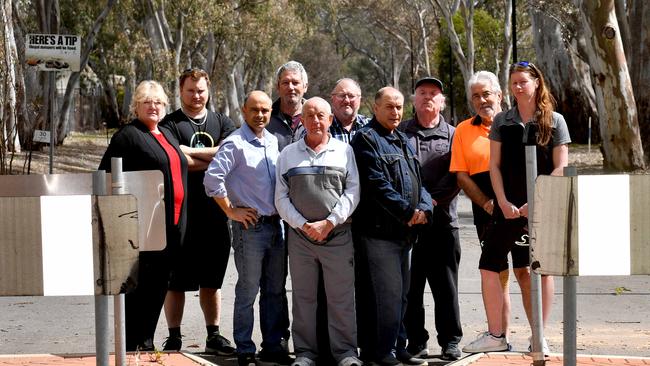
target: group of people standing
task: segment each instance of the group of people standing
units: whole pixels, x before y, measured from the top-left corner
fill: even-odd
[[[508,252],[512,252],[514,272],[521,288],[526,312],[530,320],[528,248],[519,244],[527,234],[526,189],[522,138],[525,124],[536,124],[539,174],[560,174],[567,163],[569,136],[563,117],[553,111],[553,102],[539,70],[531,63],[517,63],[511,69],[511,88],[517,105],[501,114],[501,90],[494,74],[480,71],[469,82],[471,100],[477,115],[454,128],[441,115],[446,103],[441,80],[427,76],[415,82],[413,119],[402,122],[405,96],[394,87],[384,87],[375,94],[372,119],[359,114],[362,92],[358,82],[347,78],[337,81],[328,100],[318,97],[303,99],[308,87],[307,73],[300,63],[290,60],[276,72],[277,101],[258,89],[247,94],[241,111],[245,122],[238,130],[230,119],[207,109],[209,81],[207,72],[193,68],[180,74],[182,108],[166,116],[167,97],[159,83],[145,80],[136,89],[131,110],[136,119],[115,133],[99,167],[110,171],[110,157],[122,157],[124,170],[161,170],[164,175],[167,246],[162,252],[141,252],[137,288],[126,296],[127,350],[152,350],[156,324],[164,306],[169,332],[164,350],[180,350],[184,292],[198,290],[207,330],[206,352],[237,355],[239,366],[261,364],[307,366],[319,364],[354,365],[427,365],[429,335],[425,327],[423,297],[427,281],[435,302],[435,325],[442,358],[450,361],[461,357],[459,344],[463,336],[458,301],[458,269],[461,255],[456,208],[457,195],[462,188],[471,200],[482,253],[479,265],[489,330],[463,349],[466,353],[508,349],[507,328],[509,315]],[[235,291],[233,329],[234,346],[219,332],[220,294],[231,246],[238,275]],[[252,339],[255,300],[258,296],[262,343],[259,353]],[[551,277],[544,279],[544,322],[549,314],[553,291]],[[285,282],[290,272],[292,287],[292,320],[290,324]],[[288,341],[292,335],[295,358],[289,355]]]

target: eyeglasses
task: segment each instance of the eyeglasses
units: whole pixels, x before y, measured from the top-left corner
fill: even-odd
[[[351,101],[355,101],[358,98],[360,98],[360,95],[348,93],[340,93],[336,94],[332,94],[332,96],[343,102],[346,98]]]
[[[486,91],[481,94],[477,93],[472,95],[471,98],[473,101],[477,101],[483,99],[487,100],[488,99],[493,95],[495,95],[495,93],[488,91]]]
[[[147,100],[140,102],[146,106],[153,106],[157,107],[164,106],[165,104],[165,103],[159,100],[157,100],[147,99]]]

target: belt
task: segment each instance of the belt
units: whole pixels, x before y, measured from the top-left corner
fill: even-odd
[[[265,216],[260,216],[257,218],[257,222],[260,223],[274,223],[280,220],[280,216],[277,214],[273,215]]]

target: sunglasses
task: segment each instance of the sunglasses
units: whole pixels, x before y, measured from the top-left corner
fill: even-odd
[[[529,68],[535,68],[535,66],[532,62],[526,61],[521,61],[511,64],[510,68],[511,70],[518,66],[520,67]]]
[[[522,68],[526,69],[525,71],[531,74],[533,76],[538,78],[539,72],[537,68],[532,62],[526,61],[520,61],[510,65],[509,71],[511,75],[515,70],[520,71],[524,71],[524,70],[517,70],[517,68]]]
[[[183,70],[181,74],[184,75],[191,75],[196,73],[199,74],[206,74],[208,73],[204,70],[200,68],[189,68],[184,70]]]

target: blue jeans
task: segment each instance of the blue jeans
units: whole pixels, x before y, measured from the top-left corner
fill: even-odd
[[[278,352],[282,351],[281,342],[284,329],[282,319],[289,315],[283,314],[286,310],[282,305],[282,296],[285,284],[286,263],[285,258],[285,242],[283,236],[283,232],[279,218],[271,221],[260,222],[246,229],[241,223],[233,221],[232,225],[234,258],[238,274],[238,278],[235,290],[233,337],[239,354],[248,353],[255,353],[256,348],[252,338],[252,334],[254,323],[254,312],[253,307],[258,291],[260,292],[259,309],[261,330],[263,341],[261,346],[267,352]]]
[[[410,262],[411,244],[405,241],[395,241],[359,236],[359,242],[365,257],[370,283],[371,301],[375,306],[375,318],[370,322],[374,328],[368,335],[372,338],[369,344],[364,344],[369,349],[361,351],[371,358],[378,361],[394,353],[398,336],[405,333],[403,321],[407,303],[407,296],[410,279]]]

